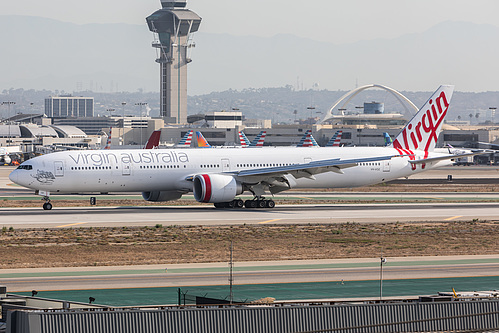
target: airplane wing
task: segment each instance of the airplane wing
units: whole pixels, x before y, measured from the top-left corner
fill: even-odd
[[[388,160],[394,157],[400,157],[400,155],[391,155],[389,156],[384,156],[368,158],[344,159],[337,158],[333,159],[313,161],[308,163],[304,163],[285,166],[268,167],[253,169],[243,170],[235,172],[235,175],[239,177],[258,176],[266,176],[288,174],[292,174],[297,178],[305,177],[309,178],[316,174],[331,171],[341,173],[343,173],[341,169],[357,166],[360,163],[377,161]]]

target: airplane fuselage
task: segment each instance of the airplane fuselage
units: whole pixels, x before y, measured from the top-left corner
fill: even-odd
[[[258,149],[225,148],[199,149],[112,150],[102,151],[72,151],[58,152],[34,158],[24,163],[10,174],[11,180],[21,185],[35,190],[66,193],[174,191],[189,192],[193,190],[192,177],[201,174],[223,174],[232,175],[238,180],[237,171],[301,164],[328,159],[349,159],[388,156],[397,156],[387,160],[359,163],[355,166],[343,169],[341,173],[330,171],[316,174],[312,177],[299,177],[293,187],[299,188],[336,188],[364,186],[384,182],[424,171],[437,166],[450,165],[451,161],[443,161],[414,166],[409,163],[409,156],[398,156],[401,152],[393,148],[379,147],[305,148],[282,147],[267,147]],[[423,158],[424,152],[415,152],[417,158]],[[428,157],[445,155],[433,153]]]

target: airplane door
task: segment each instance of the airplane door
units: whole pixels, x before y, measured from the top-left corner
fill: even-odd
[[[230,171],[230,160],[228,159],[223,159],[221,160],[222,168],[223,172],[227,172]]]
[[[54,164],[54,173],[56,177],[63,177],[64,175],[64,171],[63,162],[61,161],[55,161]]]
[[[122,162],[122,175],[125,176],[129,176],[131,173],[131,163],[129,162]]]
[[[391,162],[391,160],[384,160],[383,163],[383,172],[390,172]]]

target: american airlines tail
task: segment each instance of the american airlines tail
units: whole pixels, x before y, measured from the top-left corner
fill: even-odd
[[[339,130],[335,132],[335,134],[331,138],[326,145],[326,147],[340,147],[341,142],[342,132],[343,131]]]
[[[251,143],[244,133],[241,131],[239,131],[239,135],[240,145],[244,148],[249,147]]]
[[[193,130],[189,130],[183,137],[180,142],[179,142],[177,146],[180,147],[190,147],[191,145],[192,138],[193,132]]]
[[[198,147],[201,148],[210,148],[212,147],[207,141],[200,131],[196,131],[197,143]]]
[[[105,146],[104,149],[110,149],[111,147],[111,139],[112,127],[110,127],[109,134],[107,138],[107,141]]]
[[[448,111],[450,101],[453,94],[454,86],[448,85],[442,85],[430,98],[413,118],[409,122],[398,135],[393,142],[391,147],[408,152],[408,151],[419,150],[427,152],[433,151],[437,142],[439,133],[441,132],[443,121]]]
[[[253,147],[263,147],[266,135],[266,131],[261,131],[255,138],[251,143],[250,146]]]
[[[300,141],[297,145],[297,147],[317,147],[319,146],[315,139],[312,135],[312,130],[307,130],[303,136],[302,137]]]

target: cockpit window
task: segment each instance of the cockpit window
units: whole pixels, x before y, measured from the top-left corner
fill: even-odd
[[[19,165],[17,169],[30,170],[32,170],[32,165]]]

